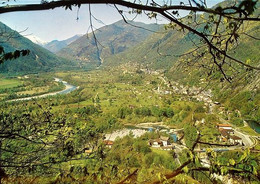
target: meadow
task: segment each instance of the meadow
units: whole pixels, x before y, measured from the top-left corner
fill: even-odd
[[[2,89],[13,88],[23,84],[21,80],[15,79],[0,79],[0,90]]]
[[[4,100],[2,101],[16,99],[26,97],[35,96],[44,94],[57,91],[64,89],[64,85],[61,83],[55,82],[52,75],[48,74],[31,74],[33,75],[19,76],[15,76],[11,78],[6,77],[2,76],[4,77],[0,80],[0,100]]]

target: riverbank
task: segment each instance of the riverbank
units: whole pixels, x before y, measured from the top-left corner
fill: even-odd
[[[147,130],[141,129],[131,129],[123,128],[125,129],[118,130],[113,132],[109,134],[105,134],[105,140],[108,140],[115,141],[116,138],[122,138],[126,136],[131,134],[136,138],[141,136],[147,132]]]
[[[40,95],[28,97],[15,99],[9,100],[9,102],[18,101],[23,101],[35,99],[39,98],[43,98],[56,95],[61,94],[67,94],[79,88],[80,87],[77,87],[73,85],[69,84],[65,81],[62,81],[64,80],[57,78],[55,78],[53,79],[57,82],[61,82],[65,85],[65,89],[64,89],[60,91],[48,93]]]

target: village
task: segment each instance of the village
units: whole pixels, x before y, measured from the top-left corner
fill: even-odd
[[[109,148],[113,147],[113,143],[117,138],[121,138],[127,135],[132,134],[135,138],[143,135],[148,132],[155,132],[159,135],[158,138],[148,140],[147,143],[152,149],[159,149],[168,151],[171,150],[175,150],[178,152],[186,148],[185,142],[183,138],[184,136],[183,129],[172,129],[160,128],[146,127],[142,129],[138,127],[134,129],[126,129],[118,130],[110,134],[105,134],[104,144]],[[238,148],[242,148],[244,146],[250,146],[250,144],[246,141],[244,137],[236,131],[234,129],[230,124],[216,124],[216,128],[219,132],[218,138],[218,142],[215,144],[222,145],[220,149],[219,146],[211,147],[212,148],[220,150],[226,150]],[[205,148],[201,149],[196,151],[204,151]]]

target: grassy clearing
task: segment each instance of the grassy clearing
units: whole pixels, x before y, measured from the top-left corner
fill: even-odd
[[[251,128],[252,127],[246,126],[244,127],[239,128],[239,129],[249,135],[254,136],[258,136],[260,135]]]
[[[0,79],[0,89],[3,89],[16,87],[22,84],[23,83],[19,80],[15,79]]]
[[[18,92],[17,94],[20,95],[25,94],[29,95],[33,95],[39,93],[47,93],[49,89],[49,86],[45,86],[47,87],[36,87],[29,90],[29,89],[25,91]]]
[[[171,157],[170,152],[165,150],[155,149],[157,148],[152,148],[152,150],[151,148],[152,152],[156,153],[166,158],[169,157]]]

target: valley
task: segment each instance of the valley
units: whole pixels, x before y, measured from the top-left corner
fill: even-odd
[[[39,184],[86,184],[90,183],[105,184],[157,184],[162,183],[221,184],[225,183],[232,184],[242,183],[249,184],[258,184],[260,179],[260,59],[259,18],[260,2],[252,0],[232,0],[220,1],[212,7],[208,7],[205,1],[170,2],[148,1],[144,4],[136,1],[120,1],[112,2],[62,0],[34,2],[4,1],[0,6],[0,15],[10,11],[10,15],[15,12],[22,17],[29,12],[31,16],[23,20],[22,25],[30,25],[29,30],[39,30],[27,35],[20,32],[10,22],[20,25],[18,17],[12,20],[0,22],[0,184]],[[115,9],[121,20],[114,19],[110,9]],[[73,15],[77,25],[73,27],[69,18]],[[99,19],[102,14],[108,15],[106,20],[109,24]],[[145,17],[150,21],[134,22]],[[50,17],[50,21],[44,26],[44,20]],[[98,6],[105,2],[106,7]],[[84,26],[78,24],[84,20]],[[168,24],[164,24],[166,17]]]
[[[112,155],[116,154],[120,155],[120,159],[128,159],[115,150],[120,145],[124,151],[129,145],[121,142],[128,141],[133,141],[133,145],[140,144],[142,145],[129,152],[133,155],[137,148],[142,150],[135,156],[137,166],[130,166],[130,168],[146,168],[146,154],[150,155],[148,159],[154,159],[155,164],[148,167],[154,171],[159,169],[162,163],[166,168],[176,168],[183,163],[183,155],[191,146],[187,139],[187,130],[195,126],[200,135],[200,141],[195,148],[194,152],[199,154],[198,158],[207,168],[210,163],[209,158],[206,153],[213,149],[220,158],[228,152],[239,152],[242,150],[249,150],[253,153],[259,149],[259,134],[253,131],[249,133],[243,133],[243,127],[238,127],[225,119],[218,111],[223,108],[219,103],[211,101],[212,92],[206,90],[202,93],[200,88],[191,88],[181,85],[174,81],[170,80],[159,71],[144,72],[145,70],[136,68],[132,68],[128,70],[98,70],[87,72],[60,72],[56,73],[42,74],[42,77],[49,76],[57,77],[54,82],[61,82],[61,78],[78,87],[76,90],[65,94],[48,96],[45,98],[37,98],[37,102],[30,97],[25,101],[21,101],[13,100],[2,104],[10,104],[18,107],[25,106],[35,109],[35,102],[39,105],[47,109],[51,106],[50,112],[55,117],[62,113],[64,117],[71,119],[68,125],[70,134],[75,135],[79,133],[79,137],[71,139],[68,137],[69,140],[74,142],[74,149],[79,149],[74,157],[78,160],[67,162],[65,161],[62,165],[63,172],[68,172],[67,169],[75,166],[83,168],[90,165],[85,157],[96,154],[99,144],[104,143],[107,156],[110,161],[115,161]],[[233,136],[239,136],[243,142],[236,144],[229,141],[223,141],[223,136],[219,128],[217,128],[218,124],[228,124],[235,132]],[[166,146],[160,146],[161,143],[152,143],[149,147],[147,143],[158,139],[163,139],[163,137],[168,137],[169,141]],[[76,140],[86,137],[84,141],[87,145],[76,148]],[[87,132],[79,132],[93,129],[98,136],[97,137]],[[172,165],[167,165],[167,161],[171,160],[173,152],[175,155]],[[83,127],[90,126],[90,129],[74,130],[78,126]],[[124,167],[125,161],[122,160],[118,167]],[[36,76],[27,74],[26,78],[31,79]],[[147,177],[142,177],[137,180],[141,183]],[[163,159],[156,164],[156,157]],[[47,180],[54,181],[53,176]],[[153,178],[149,170],[148,176]],[[95,169],[87,172],[96,172]],[[42,181],[42,177],[36,181]],[[105,165],[107,160],[103,160]],[[161,172],[167,172],[167,169]],[[77,173],[75,176],[80,177]],[[82,149],[86,151],[78,151]]]

